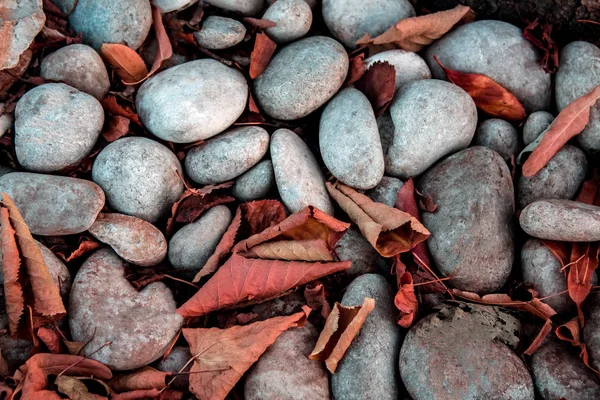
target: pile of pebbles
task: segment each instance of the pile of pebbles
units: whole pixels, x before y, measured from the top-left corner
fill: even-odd
[[[12,197],[36,238],[88,233],[107,246],[92,253],[77,269],[60,261],[47,247],[38,242],[53,279],[68,304],[68,324],[74,341],[92,340],[86,349],[96,349],[109,340],[112,344],[89,356],[116,370],[131,370],[160,360],[185,321],[174,311],[181,302],[164,283],[154,282],[138,292],[126,280],[126,268],[167,264],[182,278],[191,279],[207,261],[231,221],[236,204],[264,198],[278,198],[292,214],[310,205],[345,220],[324,187],[330,176],[368,195],[371,199],[393,206],[398,191],[411,176],[421,194],[432,197],[438,209],[421,215],[431,236],[426,242],[435,267],[451,287],[480,294],[503,292],[513,278],[532,284],[542,298],[567,290],[560,264],[541,240],[600,242],[600,208],[573,201],[598,160],[600,149],[600,102],[593,107],[585,130],[557,153],[537,175],[524,178],[512,164],[521,150],[545,131],[562,108],[600,84],[600,48],[588,42],[571,42],[561,50],[559,70],[553,78],[540,67],[541,55],[517,27],[502,21],[482,20],[459,26],[419,54],[398,49],[382,51],[365,59],[367,67],[384,60],[396,69],[396,92],[389,109],[378,118],[364,93],[344,84],[349,70],[349,54],[363,34],[380,35],[399,20],[417,15],[409,0],[362,1],[358,0],[278,0],[268,8],[265,0],[205,0],[206,12],[201,29],[192,35],[200,46],[220,54],[248,40],[246,17],[261,17],[277,23],[264,31],[279,47],[264,72],[253,81],[236,68],[200,54],[193,57],[175,54],[164,69],[137,87],[134,104],[146,134],[119,138],[99,151],[87,180],[68,177],[61,172],[90,156],[106,122],[101,100],[120,83],[110,76],[98,51],[103,43],[123,43],[136,50],[145,42],[153,22],[150,0],[56,0],[56,4],[68,15],[69,27],[82,36],[84,44],[66,45],[41,59],[39,76],[49,81],[25,92],[12,115],[2,115],[0,136],[13,133],[17,166],[0,165],[0,190]],[[381,258],[353,225],[336,247],[339,258],[354,261],[347,275],[349,286],[335,298],[345,305],[361,305],[365,296],[375,298],[376,305],[333,376],[319,362],[307,360],[319,334],[312,324],[285,332],[246,375],[244,390],[246,399],[398,399],[407,394],[414,399],[600,399],[600,380],[577,358],[577,349],[550,337],[532,357],[519,358],[528,330],[518,316],[497,307],[434,300],[410,331],[397,326],[390,262]],[[434,55],[450,69],[488,75],[519,98],[529,116],[523,125],[484,115],[464,89],[448,82]],[[230,191],[237,203],[212,207],[168,238],[161,230],[185,188],[182,176],[200,187],[234,181]],[[592,366],[600,370],[600,296],[589,297],[584,335]],[[1,334],[1,353],[13,370],[28,358],[31,344]],[[234,125],[246,108],[250,93],[270,124]],[[190,358],[189,348],[177,347],[156,368],[177,372]],[[545,300],[564,318],[574,315],[574,304],[564,293]],[[152,0],[167,14],[198,6],[194,0]],[[169,143],[185,149],[185,158],[178,158]]]

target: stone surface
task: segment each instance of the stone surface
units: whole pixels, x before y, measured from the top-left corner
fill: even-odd
[[[503,286],[511,271],[514,255],[513,230],[511,221],[514,210],[514,194],[511,175],[505,162],[499,154],[487,148],[476,146],[467,149],[445,159],[426,172],[418,183],[417,188],[424,196],[431,196],[437,207],[434,213],[422,212],[423,223],[432,234],[426,242],[437,267],[444,276],[453,276],[450,280],[451,285],[459,289],[481,293],[495,292]]]
[[[386,174],[403,179],[419,175],[444,156],[466,148],[473,138],[477,125],[477,112],[475,104],[472,99],[464,90],[457,86],[444,81],[431,79],[410,82],[401,87],[391,105],[390,112],[395,129],[394,134],[386,155]]]
[[[167,147],[150,139],[139,137],[125,137],[112,142],[99,153],[93,165],[92,172],[92,179],[105,190],[109,204],[117,211],[137,217],[153,223],[170,212],[171,207],[183,192],[182,169],[178,159]]]
[[[159,371],[174,373],[187,372],[191,369],[192,363],[185,367],[186,363],[188,363],[192,357],[189,347],[175,346],[166,358],[158,363],[156,367]],[[189,375],[178,375],[172,386],[179,390],[185,391],[189,390]]]
[[[168,13],[175,11],[179,11],[185,9],[198,2],[198,0],[152,0],[152,4],[160,9],[163,14]]]
[[[583,332],[582,342],[586,344],[590,360],[590,365],[597,370],[600,368],[600,297],[597,293],[591,292],[586,300],[586,317]]]
[[[416,53],[399,49],[384,51],[371,56],[365,59],[365,66],[368,68],[377,62],[387,62],[395,68],[395,87],[397,91],[403,85],[414,80],[431,79],[431,72],[426,62]]]
[[[352,260],[352,265],[350,269],[345,272],[350,276],[355,277],[364,274],[377,271],[379,265],[383,262],[378,253],[355,226],[351,226],[340,240],[335,244],[335,250],[341,261]]]
[[[55,172],[77,163],[87,156],[93,148],[101,132],[104,121],[104,111],[101,104],[94,97],[62,83],[50,83],[38,86],[24,94],[18,101],[15,111],[15,152],[22,167],[33,172]]]
[[[278,0],[269,7],[262,17],[262,18],[276,23],[276,26],[266,29],[265,31],[276,43],[284,43],[299,39],[308,33],[312,23],[312,11],[309,5],[303,0]]]
[[[273,166],[271,160],[263,160],[242,175],[236,179],[235,183],[232,188],[232,195],[242,202],[265,198],[275,184],[275,178],[273,170]]]
[[[380,134],[380,138],[384,155],[386,155],[393,140],[395,128],[392,118],[388,109],[381,115],[377,119],[378,129]],[[390,160],[384,159],[385,163],[386,170],[389,168]]]
[[[203,47],[216,50],[225,49],[235,46],[244,39],[246,32],[245,26],[240,22],[230,18],[215,16],[210,16],[203,20],[201,30],[194,33],[194,37],[198,44]]]
[[[61,81],[81,91],[89,94],[100,100],[106,95],[110,87],[110,83],[107,70],[101,57],[94,49],[86,45],[80,44],[72,44],[59,49],[47,56],[42,60],[40,72],[40,77],[48,80]]]
[[[380,182],[384,172],[384,159],[376,119],[371,105],[367,97],[357,89],[351,88],[342,89],[327,105],[321,116],[319,130],[319,140],[321,156],[329,171],[341,182],[360,190],[372,189]]]
[[[514,126],[505,120],[492,118],[482,122],[477,129],[472,144],[487,147],[497,152],[506,160],[510,160],[511,157],[516,155],[518,149],[519,141],[517,130]]]
[[[521,213],[519,220],[522,229],[531,236],[542,239],[579,242],[590,242],[600,240],[600,207],[568,200],[552,199],[547,200],[539,200],[528,205]]]
[[[433,58],[435,54],[445,67],[464,72],[484,74],[488,76],[508,90],[522,103],[528,113],[549,108],[551,101],[551,75],[545,73],[540,65],[541,57],[534,45],[523,37],[523,31],[517,27],[502,21],[490,20],[482,20],[460,26],[429,47],[425,58],[435,78],[444,79],[445,75],[441,68]]]
[[[333,398],[348,400],[375,400],[398,399],[401,385],[396,366],[403,336],[402,332],[396,321],[396,310],[393,301],[394,294],[392,288],[382,276],[374,274],[366,274],[355,279],[348,287],[342,299],[341,304],[347,306],[353,306],[362,305],[365,297],[375,298],[375,308],[367,317],[362,327],[338,365],[336,372],[331,378],[331,386]]]
[[[273,58],[263,73],[253,81],[257,101],[266,114],[276,119],[293,120],[306,116],[328,101],[339,89],[345,80],[349,64],[348,56],[342,45],[333,39],[321,36],[314,36],[297,41],[282,48]]]
[[[52,0],[52,3],[56,5],[62,12],[69,15],[75,6],[78,0]]]
[[[18,65],[21,54],[27,50],[39,32],[43,29],[46,20],[43,8],[43,0],[21,0],[19,1],[3,2],[1,19],[2,25],[11,26],[11,29],[2,29],[2,54],[0,57],[0,70],[9,69]]]
[[[329,400],[330,396],[328,374],[322,362],[312,360],[308,358],[319,336],[317,329],[308,322],[301,328],[292,328],[282,333],[272,345],[263,353],[259,359],[245,375],[244,396],[245,400],[263,400],[267,399],[290,400]]]
[[[365,193],[371,200],[388,205],[390,207],[394,207],[397,197],[398,192],[401,188],[403,186],[403,182],[397,178],[384,176],[376,187],[369,191]]]
[[[574,146],[569,145],[565,145],[559,152],[550,159],[546,165],[538,173],[531,177],[520,176],[516,187],[518,208],[523,208],[534,201],[548,199],[565,199],[569,200],[574,198],[578,192],[585,179],[587,168],[587,160],[585,155],[582,150]]]
[[[222,236],[227,229],[231,221],[232,217],[231,211],[225,205],[220,205],[211,208],[201,215],[199,219],[184,226],[175,233],[169,242],[168,257],[170,262],[177,270],[194,275],[202,268],[214,251]]]
[[[409,0],[379,0],[375,1],[347,0],[322,0],[322,7],[323,18],[328,28],[333,35],[345,45],[350,48],[355,48],[357,40],[361,38],[368,32],[372,38],[383,33],[402,19],[415,16],[415,11]]]
[[[325,185],[325,180],[316,159],[304,141],[293,132],[286,129],[279,129],[272,134],[270,149],[276,183],[281,198],[286,207],[293,213],[298,211],[311,204],[327,214],[333,215],[334,209]]]
[[[126,261],[133,264],[146,267],[155,265],[161,262],[165,257],[167,253],[167,242],[162,232],[153,225],[141,219],[123,214],[111,213],[101,213],[88,231],[97,239],[102,242],[109,245],[118,255]]]
[[[7,166],[0,165],[0,177],[1,177],[9,173],[11,173],[15,171],[11,168]]]
[[[255,16],[261,12],[267,5],[265,0],[205,0],[205,3],[227,10],[239,12],[246,16]]]
[[[189,151],[185,159],[185,168],[188,176],[197,183],[204,185],[221,183],[235,178],[247,171],[259,162],[268,151],[270,137],[266,130],[257,126],[244,126],[232,129],[205,142]]]
[[[15,172],[0,177],[0,193],[5,192],[11,197],[33,235],[52,236],[76,234],[85,231],[92,225],[105,203],[105,195],[99,186],[87,180],[58,176],[20,172]]]
[[[242,73],[211,58],[187,62],[168,69],[147,80],[140,88],[136,97],[136,106],[141,120],[152,133],[159,138],[177,143],[188,143],[209,138],[225,130],[241,115],[245,108],[248,95],[248,86]]]
[[[83,350],[84,355],[103,363],[113,370],[127,370],[137,368],[153,362],[165,353],[183,323],[183,319],[176,311],[176,304],[168,287],[161,282],[151,283],[138,292],[125,278],[127,264],[123,261],[110,249],[105,248],[95,252],[84,262],[77,274],[73,283],[68,315],[73,340],[83,342],[90,340]],[[100,348],[108,341],[112,341],[111,345]]]
[[[543,132],[544,132],[553,121],[555,117],[550,113],[546,111],[537,111],[530,114],[527,119],[523,128],[523,141],[526,146],[531,143]]]

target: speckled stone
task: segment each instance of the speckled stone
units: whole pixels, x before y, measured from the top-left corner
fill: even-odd
[[[236,180],[232,188],[232,195],[242,202],[265,198],[275,184],[275,177],[271,160],[263,160],[257,164],[238,178]]]
[[[377,117],[378,130],[379,130],[383,153],[386,155],[393,140],[394,134],[395,129],[393,121],[388,108],[381,116]],[[384,158],[386,171],[390,166],[390,160]]]
[[[261,356],[245,376],[244,393],[245,400],[263,400],[267,399],[288,400],[329,400],[330,396],[328,374],[322,362],[311,360],[308,357],[315,345],[319,335],[315,327],[308,322],[301,328],[292,328],[282,333],[277,339]]]
[[[2,55],[0,59],[0,70],[10,69],[18,65],[22,54],[30,47],[38,33],[42,30],[45,25],[46,20],[42,0],[14,0],[12,1],[3,1],[1,5],[2,11],[1,21],[3,30],[2,33]]]
[[[110,87],[110,83],[107,70],[101,57],[94,49],[86,45],[80,44],[72,44],[59,49],[47,56],[42,60],[40,72],[41,77],[48,80],[61,81],[81,91],[89,94],[100,100],[106,95]]]
[[[390,207],[394,207],[397,197],[398,192],[401,188],[403,186],[403,182],[397,178],[384,176],[380,182],[376,187],[369,191],[365,193],[371,200],[388,205]]]
[[[426,242],[437,267],[444,276],[451,276],[450,282],[453,286],[462,290],[484,293],[495,292],[504,285],[512,269],[514,254],[513,232],[511,219],[514,211],[514,193],[511,175],[507,165],[499,154],[485,147],[476,146],[466,149],[443,160],[424,174],[418,183],[417,188],[424,196],[431,196],[437,207],[434,213],[422,212],[423,223],[432,234]]]
[[[199,45],[206,48],[217,50],[226,49],[234,46],[241,42],[244,38],[246,33],[246,28],[242,23],[233,19],[219,16],[209,16],[203,21],[201,30],[194,33],[194,37]]]
[[[135,50],[141,46],[149,33],[152,23],[151,5],[149,0],[79,0],[74,10],[69,16],[69,24],[76,32],[82,34],[84,42],[99,50],[103,43],[123,43]]]
[[[308,33],[312,23],[312,11],[309,5],[303,0],[277,0],[267,9],[262,18],[276,23],[276,26],[266,29],[265,31],[276,43],[284,43],[299,39]]]
[[[198,0],[151,0],[153,6],[160,8],[162,14],[169,13],[175,11],[179,11],[185,9],[198,2]]]
[[[600,295],[597,293],[591,292],[588,297],[585,304],[586,308],[585,323],[583,330],[582,342],[585,343],[587,348],[590,359],[590,365],[596,370],[600,369]]]
[[[311,204],[327,214],[333,215],[334,209],[325,186],[325,179],[315,157],[302,139],[292,131],[285,129],[279,129],[272,134],[270,150],[277,187],[283,203],[293,213],[298,211]]]
[[[340,240],[335,244],[335,251],[339,257],[340,261],[348,260],[352,261],[352,265],[350,269],[345,272],[350,276],[355,277],[364,274],[377,271],[379,265],[383,261],[377,252],[373,247],[363,236],[356,226],[351,226]]]
[[[415,16],[415,11],[409,0],[383,0],[373,1],[351,0],[322,0],[322,10],[323,18],[328,28],[333,35],[345,45],[350,48],[356,48],[356,42],[367,33],[372,37],[380,35],[398,22],[399,20]]]
[[[267,5],[265,0],[204,0],[205,3],[227,10],[239,12],[246,16],[255,16],[261,12]]]
[[[342,45],[333,39],[321,36],[314,36],[297,41],[282,48],[273,58],[265,70],[254,82],[256,99],[266,114],[276,119],[293,120],[306,116],[328,101],[339,89],[345,80],[349,64],[348,56]]]
[[[487,147],[497,152],[506,160],[510,160],[511,157],[516,155],[519,143],[518,133],[515,127],[505,120],[493,118],[483,121],[477,129],[472,144]]]
[[[202,59],[185,63],[168,69],[147,80],[140,88],[136,97],[136,106],[141,120],[152,133],[159,138],[177,143],[188,143],[209,138],[227,129],[244,111],[248,95],[248,87],[244,76],[237,70],[212,59]]]
[[[13,171],[15,170],[7,166],[0,165],[0,177],[1,177],[9,173],[15,172]]]
[[[531,113],[527,119],[523,128],[523,141],[525,145],[527,145],[535,141],[538,136],[547,129],[549,125],[553,122],[554,116],[550,113],[546,111],[536,111],[538,112]]]
[[[86,180],[52,175],[18,172],[14,172],[0,177],[0,193],[5,192],[11,197],[33,235],[52,236],[76,234],[85,231],[92,225],[105,203],[105,197],[101,188],[92,182]]]
[[[187,372],[191,369],[192,363],[185,367],[192,357],[189,347],[175,346],[171,351],[164,361],[162,360],[157,364],[156,368],[160,371],[174,373]],[[189,390],[189,375],[179,375],[173,383],[174,387],[179,390],[185,391]]]
[[[170,345],[183,323],[183,319],[176,311],[176,304],[168,287],[161,282],[151,283],[138,292],[127,280],[125,276],[127,265],[110,249],[105,248],[95,252],[84,262],[77,274],[73,283],[68,315],[73,341],[88,342],[83,351],[84,355],[103,363],[113,370],[129,370],[149,364],[163,355]],[[108,341],[113,341],[109,346],[101,347]]]
[[[52,0],[52,3],[58,7],[62,12],[66,14],[70,14],[77,2],[77,0]]]
[[[112,142],[99,153],[93,165],[92,172],[92,179],[106,191],[107,199],[112,208],[122,213],[134,216],[153,223],[168,213],[174,203],[183,192],[182,169],[178,159],[167,147],[150,139],[139,137],[125,137]]]
[[[444,79],[445,75],[442,69],[433,58],[435,54],[444,66],[451,69],[472,73],[485,74],[510,91],[523,105],[528,113],[549,108],[551,101],[551,74],[546,74],[540,65],[541,56],[533,44],[523,37],[523,31],[517,27],[505,22],[494,20],[482,20],[460,26],[429,47],[425,58],[435,78]]]
[[[365,95],[357,89],[351,88],[342,89],[327,105],[321,116],[319,130],[319,140],[321,156],[329,171],[339,180],[343,183],[360,190],[372,189],[380,182],[384,172],[384,159],[376,120],[371,104]]]
[[[221,183],[235,178],[247,171],[259,162],[268,151],[270,137],[266,130],[257,126],[244,126],[232,129],[205,142],[189,151],[185,159],[185,168],[189,177],[196,182],[203,185]]]
[[[384,51],[371,56],[365,60],[365,67],[370,68],[375,62],[387,62],[395,68],[395,89],[397,90],[403,85],[414,80],[431,79],[431,72],[426,62],[416,53],[399,49]]]
[[[464,90],[457,86],[444,81],[431,79],[412,81],[401,87],[391,105],[390,113],[395,129],[394,134],[386,155],[386,174],[403,179],[419,175],[444,156],[466,148],[473,138],[477,125],[477,112],[475,104],[470,96]]]
[[[22,167],[33,172],[55,172],[79,162],[91,152],[101,132],[104,121],[104,111],[100,102],[90,95],[62,83],[51,83],[38,86],[24,94],[18,102],[15,111],[15,152]]]

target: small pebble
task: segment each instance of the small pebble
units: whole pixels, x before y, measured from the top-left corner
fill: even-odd
[[[189,347],[175,346],[170,352],[166,359],[162,360],[158,363],[156,368],[160,371],[172,373],[189,372],[193,363],[186,365],[192,357]],[[184,375],[178,375],[172,385],[177,389],[183,391],[189,391],[189,375],[182,374]]]
[[[276,43],[284,43],[299,39],[308,33],[312,23],[312,11],[309,5],[303,0],[277,0],[267,9],[262,18],[276,23],[276,26],[266,29],[265,31]]]
[[[525,145],[529,145],[530,143],[534,142],[541,133],[544,132],[553,121],[555,117],[550,113],[546,111],[537,111],[530,114],[525,123],[523,130],[523,141]]]
[[[204,0],[204,2],[213,6],[228,10],[242,13],[245,16],[255,16],[261,12],[267,5],[265,0]]]
[[[398,191],[403,187],[403,182],[396,178],[392,177],[384,176],[380,182],[376,187],[369,191],[365,193],[371,200],[388,205],[390,207],[394,207],[397,197]]]
[[[335,251],[341,261],[352,260],[352,265],[350,269],[345,272],[353,278],[363,274],[377,271],[379,266],[383,261],[377,252],[373,247],[363,236],[356,226],[351,226],[340,240],[335,244]]]
[[[384,51],[371,56],[364,61],[365,65],[367,69],[377,62],[387,62],[395,68],[395,89],[397,90],[403,85],[412,81],[424,79],[431,79],[431,72],[426,62],[416,53],[399,49]]]
[[[265,198],[275,184],[275,177],[271,160],[263,160],[257,164],[238,178],[236,180],[232,188],[232,195],[241,202],[245,202]]]
[[[201,30],[194,33],[194,37],[199,45],[205,48],[216,50],[226,49],[234,46],[241,42],[244,38],[246,33],[246,29],[244,25],[238,21],[230,18],[215,16],[209,16],[203,21]]]
[[[506,160],[510,160],[511,157],[516,155],[518,148],[519,140],[517,131],[515,127],[507,121],[500,119],[489,119],[482,122],[477,129],[474,137],[473,144],[487,147],[497,152]]]
[[[152,5],[159,8],[163,14],[169,13],[175,11],[180,11],[185,9],[198,2],[198,0],[152,0]]]

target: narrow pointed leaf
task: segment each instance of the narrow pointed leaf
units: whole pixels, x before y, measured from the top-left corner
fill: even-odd
[[[273,55],[278,45],[263,32],[258,32],[256,38],[254,48],[251,54],[249,74],[253,80],[262,74],[270,62]]]

